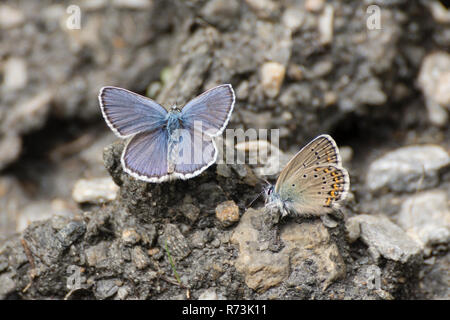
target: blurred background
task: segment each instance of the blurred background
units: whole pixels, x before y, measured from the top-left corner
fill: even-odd
[[[449,270],[448,245],[450,235],[449,184],[450,31],[450,13],[444,1],[420,1],[232,0],[110,0],[59,1],[6,0],[0,3],[0,241],[24,230],[31,221],[48,218],[53,215],[74,216],[81,213],[80,203],[102,204],[115,198],[117,189],[104,167],[102,157],[103,148],[116,140],[101,116],[97,98],[99,89],[106,85],[119,86],[150,97],[167,107],[175,102],[181,104],[207,89],[222,83],[232,83],[238,98],[229,128],[280,128],[280,149],[289,155],[297,151],[312,138],[321,133],[329,133],[336,139],[353,182],[348,204],[355,213],[379,213],[387,215],[427,248],[426,253],[429,258],[438,257],[437,268]],[[437,283],[428,298],[448,296],[448,285]]]

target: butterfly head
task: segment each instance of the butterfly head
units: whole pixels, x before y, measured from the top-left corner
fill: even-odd
[[[170,107],[170,112],[175,113],[180,113],[181,111],[181,109],[176,105],[178,104],[175,104]]]

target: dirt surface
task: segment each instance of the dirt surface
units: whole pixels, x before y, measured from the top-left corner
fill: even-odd
[[[4,1],[0,4],[0,270],[0,299],[449,299],[450,183],[450,133],[449,129],[450,87],[450,11],[438,1],[211,0],[61,1]],[[328,133],[335,138],[351,180],[350,194],[340,210],[322,218],[278,216],[264,211],[261,197],[248,207],[265,186],[264,178],[273,182],[277,175],[263,176],[263,164],[216,164],[194,179],[156,184],[141,182],[124,173],[119,160],[125,141],[116,138],[103,121],[97,99],[99,89],[106,85],[119,86],[150,97],[167,107],[175,103],[181,105],[207,89],[222,83],[232,83],[237,99],[228,129],[279,129],[282,164],[317,134]],[[80,28],[73,29],[74,15],[80,9]]]

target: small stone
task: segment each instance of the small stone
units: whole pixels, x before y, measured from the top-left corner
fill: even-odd
[[[153,1],[151,0],[113,0],[112,2],[115,7],[123,8],[128,9],[143,10],[147,10],[153,5]]]
[[[22,148],[22,139],[18,135],[12,134],[7,134],[0,137],[0,170],[4,168],[8,165],[16,160],[19,156],[21,152]]]
[[[96,287],[95,294],[96,298],[101,299],[105,299],[112,296],[117,292],[119,288],[116,283],[117,279],[108,279],[106,280],[100,280],[96,282]]]
[[[208,232],[207,230],[197,230],[199,231],[195,231],[190,237],[190,242],[192,246],[192,247],[201,249],[202,247],[203,249],[208,241],[209,241]]]
[[[422,192],[410,197],[404,201],[398,214],[397,219],[399,224],[409,235],[423,244],[428,246],[438,244],[444,244],[450,242],[450,216],[449,201],[446,192],[442,190],[429,190],[431,191]]]
[[[16,285],[10,273],[3,273],[1,274],[0,275],[0,299],[4,300],[9,296],[7,295],[13,293],[16,289]]]
[[[100,204],[105,202],[115,200],[119,188],[109,176],[104,178],[80,179],[75,184],[72,193],[72,197],[76,202],[80,203],[84,203],[86,202]]]
[[[56,237],[61,243],[64,247],[68,247],[84,234],[86,231],[86,225],[84,222],[80,221],[74,221],[70,222],[56,234]]]
[[[261,84],[265,95],[271,98],[275,98],[279,93],[284,79],[285,73],[285,67],[281,64],[277,62],[267,62],[262,65],[261,70]]]
[[[299,81],[303,79],[304,75],[304,68],[296,64],[293,63],[288,65],[287,74],[288,77],[294,80],[295,80]]]
[[[400,192],[403,191],[411,192],[416,191],[419,187],[423,189],[436,186],[439,180],[439,170],[450,164],[450,157],[446,150],[437,145],[415,145],[400,148],[390,152],[371,163],[368,171],[366,183],[372,191],[388,186],[391,190]]]
[[[163,252],[166,252],[166,247],[169,252],[171,256],[178,260],[181,260],[189,255],[191,251],[186,238],[185,238],[176,225],[172,224],[166,224],[162,235],[158,237],[158,243]]]
[[[136,267],[141,270],[146,268],[149,264],[150,262],[149,258],[142,249],[141,247],[137,246],[133,248],[132,253],[132,260]]]
[[[108,253],[109,243],[105,242],[102,242],[85,250],[85,255],[88,266],[96,266],[107,260],[108,256]]]
[[[353,149],[349,146],[340,146],[339,149],[339,153],[344,164],[345,165],[350,163],[353,157]]]
[[[319,12],[323,9],[325,2],[325,0],[306,0],[305,5],[306,10],[310,11],[311,12]]]
[[[226,201],[218,205],[215,210],[216,214],[216,218],[220,221],[222,225],[226,227],[230,226],[239,221],[240,216],[239,215],[239,208],[232,199],[231,201]]]
[[[360,235],[361,230],[360,229],[360,224],[358,220],[356,219],[348,219],[345,224],[347,237],[348,241],[351,243],[355,242],[359,237]]]
[[[423,92],[428,110],[430,120],[434,125],[443,126],[448,122],[448,115],[445,107],[450,108],[450,95],[449,91],[450,85],[450,55],[446,52],[435,52],[426,56],[423,60],[418,78],[418,82]]]
[[[231,25],[234,18],[238,15],[239,7],[239,2],[236,0],[211,0],[206,3],[202,9],[201,13],[208,22],[223,28],[225,28]]]
[[[25,16],[22,12],[17,9],[7,5],[0,5],[0,28],[4,29],[8,29],[12,28],[17,27],[23,24],[25,20]]]
[[[245,0],[245,1],[249,6],[256,14],[259,18],[265,19],[271,17],[274,13],[278,11],[279,8],[277,2],[275,2],[271,0]]]
[[[120,287],[117,292],[117,298],[121,300],[127,299],[125,298],[128,296],[129,292],[129,288],[127,287]]]
[[[425,3],[424,4],[428,6],[429,10],[430,10],[435,21],[439,23],[446,24],[450,23],[450,10],[447,9],[443,4],[443,2],[436,0],[432,1],[429,1]]]
[[[319,32],[320,37],[319,40],[322,45],[326,45],[331,43],[333,39],[333,34],[334,30],[333,26],[334,16],[334,9],[332,5],[331,4],[327,4],[324,9],[322,14],[319,18],[319,22],[318,26]]]
[[[135,229],[131,228],[127,228],[122,231],[122,240],[125,244],[129,245],[133,245],[140,241],[141,237],[140,236],[136,231]]]
[[[326,226],[328,228],[334,228],[338,226],[338,222],[334,220],[327,214],[321,216],[321,219],[325,227]]]
[[[14,57],[10,57],[5,63],[3,67],[3,74],[4,72],[3,80],[3,84],[4,90],[16,90],[24,88],[26,86],[28,77],[27,72],[27,67],[25,59]]]
[[[200,213],[200,209],[196,206],[192,204],[188,203],[186,203],[181,206],[180,211],[182,211],[183,215],[191,221],[191,222],[195,222],[198,218]]]
[[[199,296],[198,300],[218,300],[218,296],[215,289],[211,288],[210,288],[206,290]]]
[[[305,15],[304,11],[298,8],[287,8],[284,12],[282,16],[281,20],[284,26],[286,26],[291,32],[295,32],[299,30],[302,25],[304,21]]]
[[[372,257],[376,258],[380,255],[387,259],[404,263],[406,263],[420,256],[421,254],[421,247],[415,240],[410,237],[399,227],[393,223],[387,218],[383,216],[372,216],[364,214],[350,218],[347,223],[350,225],[356,222],[360,227],[360,236],[363,242],[369,247]]]

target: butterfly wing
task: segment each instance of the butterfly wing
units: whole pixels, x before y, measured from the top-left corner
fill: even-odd
[[[186,127],[193,127],[195,122],[201,122],[202,126],[202,131],[211,136],[217,136],[221,134],[227,125],[234,107],[235,99],[235,95],[231,85],[229,84],[224,84],[210,89],[190,101],[183,107],[181,121]]]
[[[280,184],[278,192],[282,201],[288,203],[290,207],[299,214],[303,213],[320,215],[332,211],[338,204],[338,202],[344,200],[347,195],[350,183],[348,172],[345,168],[332,164],[321,164],[298,170]]]
[[[121,162],[125,172],[138,179],[150,182],[161,182],[169,179],[167,154],[168,146],[168,133],[166,129],[162,128],[159,128],[152,131],[146,131],[138,133],[129,140],[122,154]]]
[[[146,97],[137,94],[122,88],[108,86],[101,89],[98,97],[101,110],[107,124],[118,137],[125,138],[143,131],[152,131],[164,125],[166,122],[167,111],[160,105],[154,101]]]
[[[299,151],[287,164],[280,174],[275,186],[275,192],[278,192],[281,184],[290,176],[294,175],[297,171],[314,165],[329,164],[329,163],[341,166],[342,162],[339,153],[337,145],[333,138],[326,134],[324,134],[317,137]]]
[[[184,179],[188,179],[197,176],[205,170],[215,162],[217,157],[217,149],[213,140],[213,138],[201,131],[201,126],[197,127],[186,126],[186,124],[183,124],[180,131],[179,136],[180,137],[173,139],[179,141],[174,144],[169,144],[169,163],[169,172],[172,171],[177,178]]]

